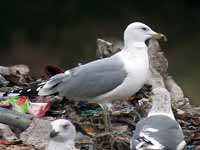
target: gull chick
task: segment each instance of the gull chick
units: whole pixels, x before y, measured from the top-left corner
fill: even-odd
[[[135,132],[131,140],[131,150],[183,150],[186,144],[182,130],[175,118],[171,108],[171,100],[169,92],[166,89],[162,88],[157,88],[152,91],[154,92],[152,108],[148,114],[148,116],[137,123]]]
[[[49,138],[48,149],[46,150],[77,150],[79,149],[75,148],[75,144],[76,130],[73,124],[68,120],[63,119],[60,119],[56,120],[51,123],[52,129],[50,133]]]

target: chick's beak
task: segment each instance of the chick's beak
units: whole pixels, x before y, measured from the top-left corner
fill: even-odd
[[[52,130],[49,135],[50,138],[52,138],[58,135],[59,132],[57,132],[54,130]]]
[[[160,33],[154,33],[156,34],[152,34],[152,38],[157,39],[157,40],[162,39],[166,42],[167,40],[167,38],[164,34]]]

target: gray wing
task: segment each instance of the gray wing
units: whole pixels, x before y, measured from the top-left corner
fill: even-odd
[[[53,77],[47,83],[39,92],[40,95],[49,95],[58,92],[60,95],[65,96],[68,98],[80,99],[89,98],[95,97],[106,93],[114,89],[118,86],[123,82],[127,75],[127,74],[123,65],[123,64],[117,56],[113,56],[108,58],[97,60],[70,70],[68,74],[60,74]]]
[[[134,134],[132,140],[132,147],[136,149],[137,146],[144,147],[146,147],[150,145],[157,145],[150,139],[153,139],[159,143],[163,146],[164,146],[163,150],[176,150],[177,146],[183,141],[184,141],[184,136],[182,131],[179,125],[176,121],[169,118],[170,117],[162,116],[151,116],[153,117],[149,117],[142,120],[138,123]],[[145,136],[150,137],[149,139],[142,135],[147,135]]]

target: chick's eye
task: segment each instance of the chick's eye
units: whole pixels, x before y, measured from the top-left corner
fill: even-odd
[[[64,127],[62,128],[67,129],[69,125],[67,124],[66,124],[62,126]]]

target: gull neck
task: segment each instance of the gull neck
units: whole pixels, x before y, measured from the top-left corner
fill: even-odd
[[[169,117],[175,120],[174,114],[173,114],[171,106],[171,99],[169,99],[163,96],[162,98],[156,99],[158,98],[153,99],[153,101],[152,108],[151,108],[149,113],[148,116],[149,118],[149,116],[160,115],[164,115]]]
[[[136,48],[147,48],[146,44],[143,42],[133,42],[131,43],[125,43],[125,49],[128,49],[133,47]]]

